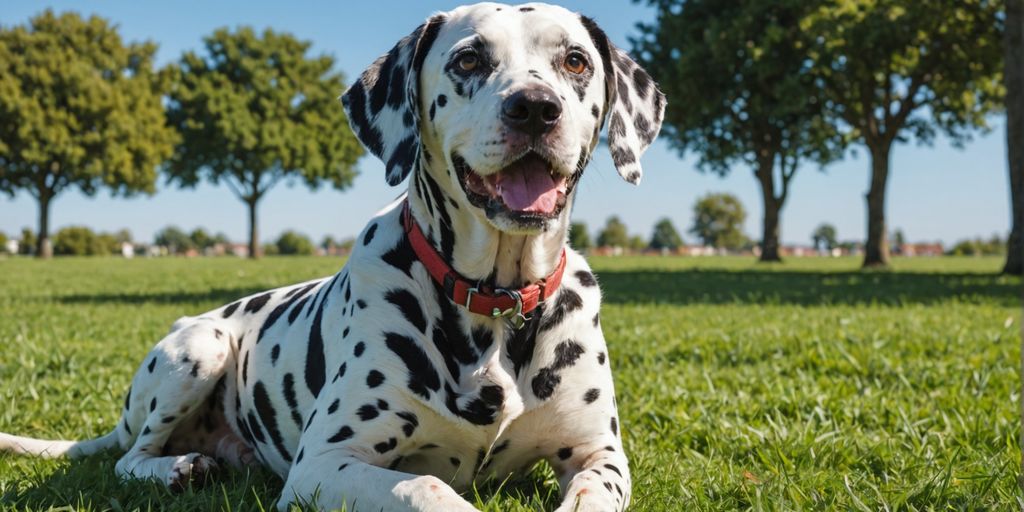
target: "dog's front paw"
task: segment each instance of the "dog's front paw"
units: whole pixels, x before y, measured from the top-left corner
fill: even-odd
[[[218,465],[214,459],[200,454],[187,454],[177,458],[167,478],[168,488],[173,492],[182,492],[186,490],[190,483],[197,488],[202,487],[210,476],[218,469]]]

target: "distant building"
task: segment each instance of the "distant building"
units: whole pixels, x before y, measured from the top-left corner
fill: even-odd
[[[8,239],[5,245],[6,252],[9,254],[18,254],[19,249],[20,245],[18,240]]]
[[[941,256],[945,254],[944,248],[941,243],[936,242],[934,243],[920,243],[904,244],[898,248],[898,254],[905,256]]]

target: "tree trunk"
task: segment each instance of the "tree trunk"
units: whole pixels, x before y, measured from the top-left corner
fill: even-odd
[[[251,198],[246,200],[246,203],[249,209],[249,259],[258,259],[261,255],[261,248],[259,242],[257,222],[257,206],[258,198]]]
[[[1007,150],[1011,201],[1012,227],[1007,246],[1007,257],[1003,272],[1014,275],[1024,275],[1024,0],[1006,0],[1006,24],[1004,45],[1005,65],[1004,76],[1006,91],[1007,129]]]
[[[779,251],[780,230],[779,225],[779,214],[783,202],[776,197],[773,177],[774,159],[767,159],[761,158],[758,164],[758,169],[755,173],[761,187],[763,202],[763,225],[761,251],[759,262],[781,262]]]
[[[52,246],[49,236],[49,210],[51,199],[45,192],[41,192],[39,196],[39,220],[38,233],[35,251],[37,258],[46,259],[51,258],[53,253]]]
[[[877,142],[869,145],[872,171],[869,191],[866,195],[867,207],[867,235],[863,265],[864,268],[877,267],[885,267],[889,265],[890,257],[888,242],[886,234],[885,205],[886,188],[889,171],[889,155],[891,147],[891,142]]]

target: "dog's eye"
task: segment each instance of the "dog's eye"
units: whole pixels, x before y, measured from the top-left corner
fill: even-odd
[[[563,64],[564,68],[571,73],[576,74],[582,74],[587,68],[587,61],[579,52],[571,52],[566,58]]]
[[[460,70],[464,72],[472,72],[480,65],[480,58],[474,53],[465,53],[457,58],[457,65]]]

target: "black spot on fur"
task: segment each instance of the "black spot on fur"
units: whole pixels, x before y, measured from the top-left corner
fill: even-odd
[[[598,119],[600,115],[600,109],[598,105],[597,104],[593,104],[591,110],[592,116],[596,119]]]
[[[148,435],[152,432],[150,428],[151,427],[146,426],[143,430],[141,434],[142,436]]]
[[[395,415],[407,422],[401,426],[406,437],[411,437],[419,424],[416,415],[410,412],[397,412]]]
[[[583,304],[582,298],[574,290],[567,288],[563,288],[558,294],[553,308],[550,313],[546,313],[541,321],[540,331],[544,331],[552,328],[560,324],[568,314],[582,308]]]
[[[600,394],[600,390],[597,388],[590,388],[584,395],[584,400],[587,404],[591,404],[599,398]]]
[[[355,357],[360,357],[363,353],[365,349],[365,343],[363,342],[358,342],[354,347],[354,348],[353,352]]]
[[[593,325],[595,328],[598,327],[600,321],[599,314],[600,313],[595,313],[595,314],[592,320]]]
[[[380,257],[382,260],[395,268],[399,269],[411,278],[411,268],[412,264],[417,258],[407,238],[402,236],[396,246]]]
[[[385,333],[385,345],[402,360],[408,371],[408,389],[429,400],[430,395],[428,389],[437,392],[440,388],[440,378],[423,349],[412,339],[406,336],[393,333]]]
[[[348,426],[346,425],[341,427],[337,433],[326,440],[330,443],[337,443],[346,440],[350,438],[354,435],[354,431]]]
[[[127,410],[130,408],[130,402],[132,391],[132,387],[130,386],[129,385],[124,402],[124,409]]]
[[[149,373],[153,373],[157,360],[158,359],[154,356],[150,362],[147,367]]]
[[[309,336],[305,365],[305,382],[310,392],[314,397],[318,396],[326,380],[325,358],[323,338],[321,328],[323,313],[327,298],[325,297],[321,302],[313,321]]]
[[[381,399],[378,399],[377,404],[377,408],[383,411],[386,411],[390,409],[389,403],[385,400]]]
[[[150,412],[154,412],[157,406],[157,398],[153,397],[150,403],[150,407],[149,410]]]
[[[436,113],[436,102],[432,102],[430,106],[428,116],[429,114],[429,120],[432,121],[434,120]]]
[[[176,416],[172,415],[168,415],[170,416],[163,417],[161,421],[166,424],[171,423],[176,420]]]
[[[344,377],[347,367],[347,363],[343,362],[339,367],[338,371],[335,376],[332,382],[339,380],[340,378]]]
[[[514,371],[517,377],[519,376],[521,369],[527,366],[531,362],[536,342],[536,338],[541,321],[545,314],[545,307],[543,303],[536,308],[533,314],[524,326],[520,329],[512,330],[506,341],[506,349],[509,359],[513,364]]]
[[[529,12],[534,10],[534,8],[532,7],[523,7],[519,8],[520,13],[521,12]]]
[[[316,415],[318,410],[314,409],[307,420],[306,423],[305,427],[303,428],[303,432],[306,432],[310,427]]]
[[[295,464],[296,464],[300,463],[304,457],[304,448],[301,448],[299,452],[297,456],[296,455]]]
[[[455,457],[450,457],[449,461],[453,466],[458,467],[461,463],[459,459]]]
[[[392,437],[387,441],[378,443],[374,445],[374,448],[378,453],[382,454],[392,450],[397,446],[397,438]]]
[[[286,373],[283,378],[282,390],[286,403],[290,409],[292,419],[295,423],[297,428],[302,428],[302,419],[301,415],[298,411],[298,403],[296,395],[294,378],[291,373]]]
[[[243,386],[247,384],[247,380],[249,363],[249,355],[250,351],[246,351],[246,352],[243,358],[242,373],[242,378]]]
[[[591,287],[597,285],[597,282],[595,277],[590,271],[580,270],[575,273],[576,277],[583,286],[587,287]]]
[[[597,356],[598,361],[600,365],[604,365],[605,364],[606,356],[605,352],[599,352]]]
[[[366,380],[367,386],[370,388],[375,388],[381,385],[385,380],[385,375],[377,370],[371,370],[368,374]]]
[[[477,355],[470,344],[470,340],[462,326],[460,313],[456,305],[447,298],[441,286],[435,283],[435,300],[441,311],[441,315],[434,327],[431,339],[444,360],[447,369],[453,381],[458,381],[460,377],[460,364],[469,365],[475,363],[477,359]]]
[[[385,300],[396,306],[407,320],[423,334],[426,330],[426,319],[420,303],[412,293],[404,289],[394,289],[389,291],[385,295]]]
[[[613,416],[610,421],[610,428],[613,434],[617,435],[618,433],[618,428],[617,419]]]
[[[442,108],[446,106],[447,102],[447,98],[445,94],[440,94],[437,98],[437,105]]]
[[[335,399],[330,405],[327,410],[328,414],[332,414],[336,412],[340,404],[340,400],[339,399]]]
[[[289,314],[288,319],[289,324],[293,324],[296,319],[303,309],[305,305],[309,300],[311,296],[307,296],[302,298]]]
[[[567,340],[558,344],[555,348],[555,360],[553,364],[553,369],[562,369],[573,365],[586,350],[578,343],[572,340]]]
[[[347,468],[349,464],[345,463],[346,464],[341,464],[338,468],[338,470],[339,472]]]
[[[125,418],[123,423],[123,427],[126,432],[130,435],[132,434],[132,432],[128,424],[127,419],[128,418]]]
[[[372,241],[374,237],[377,227],[377,223],[373,223],[367,230],[364,236],[363,243],[364,247],[365,246],[369,245]]]
[[[227,318],[231,316],[237,309],[240,305],[240,301],[237,301],[230,304],[223,310],[222,315],[223,318]]]
[[[572,456],[573,450],[571,447],[563,447],[558,450],[557,455],[560,460],[567,460]]]
[[[615,465],[611,464],[604,464],[604,467],[614,472],[621,477],[622,475],[621,471]]]
[[[561,377],[555,371],[550,368],[542,368],[534,377],[531,382],[532,389],[535,395],[542,400],[550,397],[559,383],[561,382]]]
[[[279,358],[280,352],[280,344],[276,344],[272,347],[271,352],[271,361],[272,365],[276,365],[277,359]]]
[[[256,313],[268,302],[272,295],[272,291],[264,294],[257,296],[249,300],[246,304],[244,308],[244,312],[249,313]]]
[[[357,299],[356,304],[359,308],[360,309],[365,309],[367,305],[366,302],[361,299]]]
[[[472,331],[472,340],[478,351],[481,353],[485,352],[493,343],[493,331],[484,326],[477,326]]]
[[[190,373],[191,377],[197,377],[200,366],[200,362],[196,362],[192,367]]]
[[[280,454],[286,461],[291,462],[293,458],[284,444],[284,440],[278,428],[276,416],[277,414],[276,410],[271,403],[269,395],[262,381],[257,381],[253,388],[253,401],[257,412],[273,444]]]
[[[364,404],[357,410],[357,414],[362,421],[367,421],[375,418],[379,416],[379,412],[377,408],[373,405],[369,404]]]

